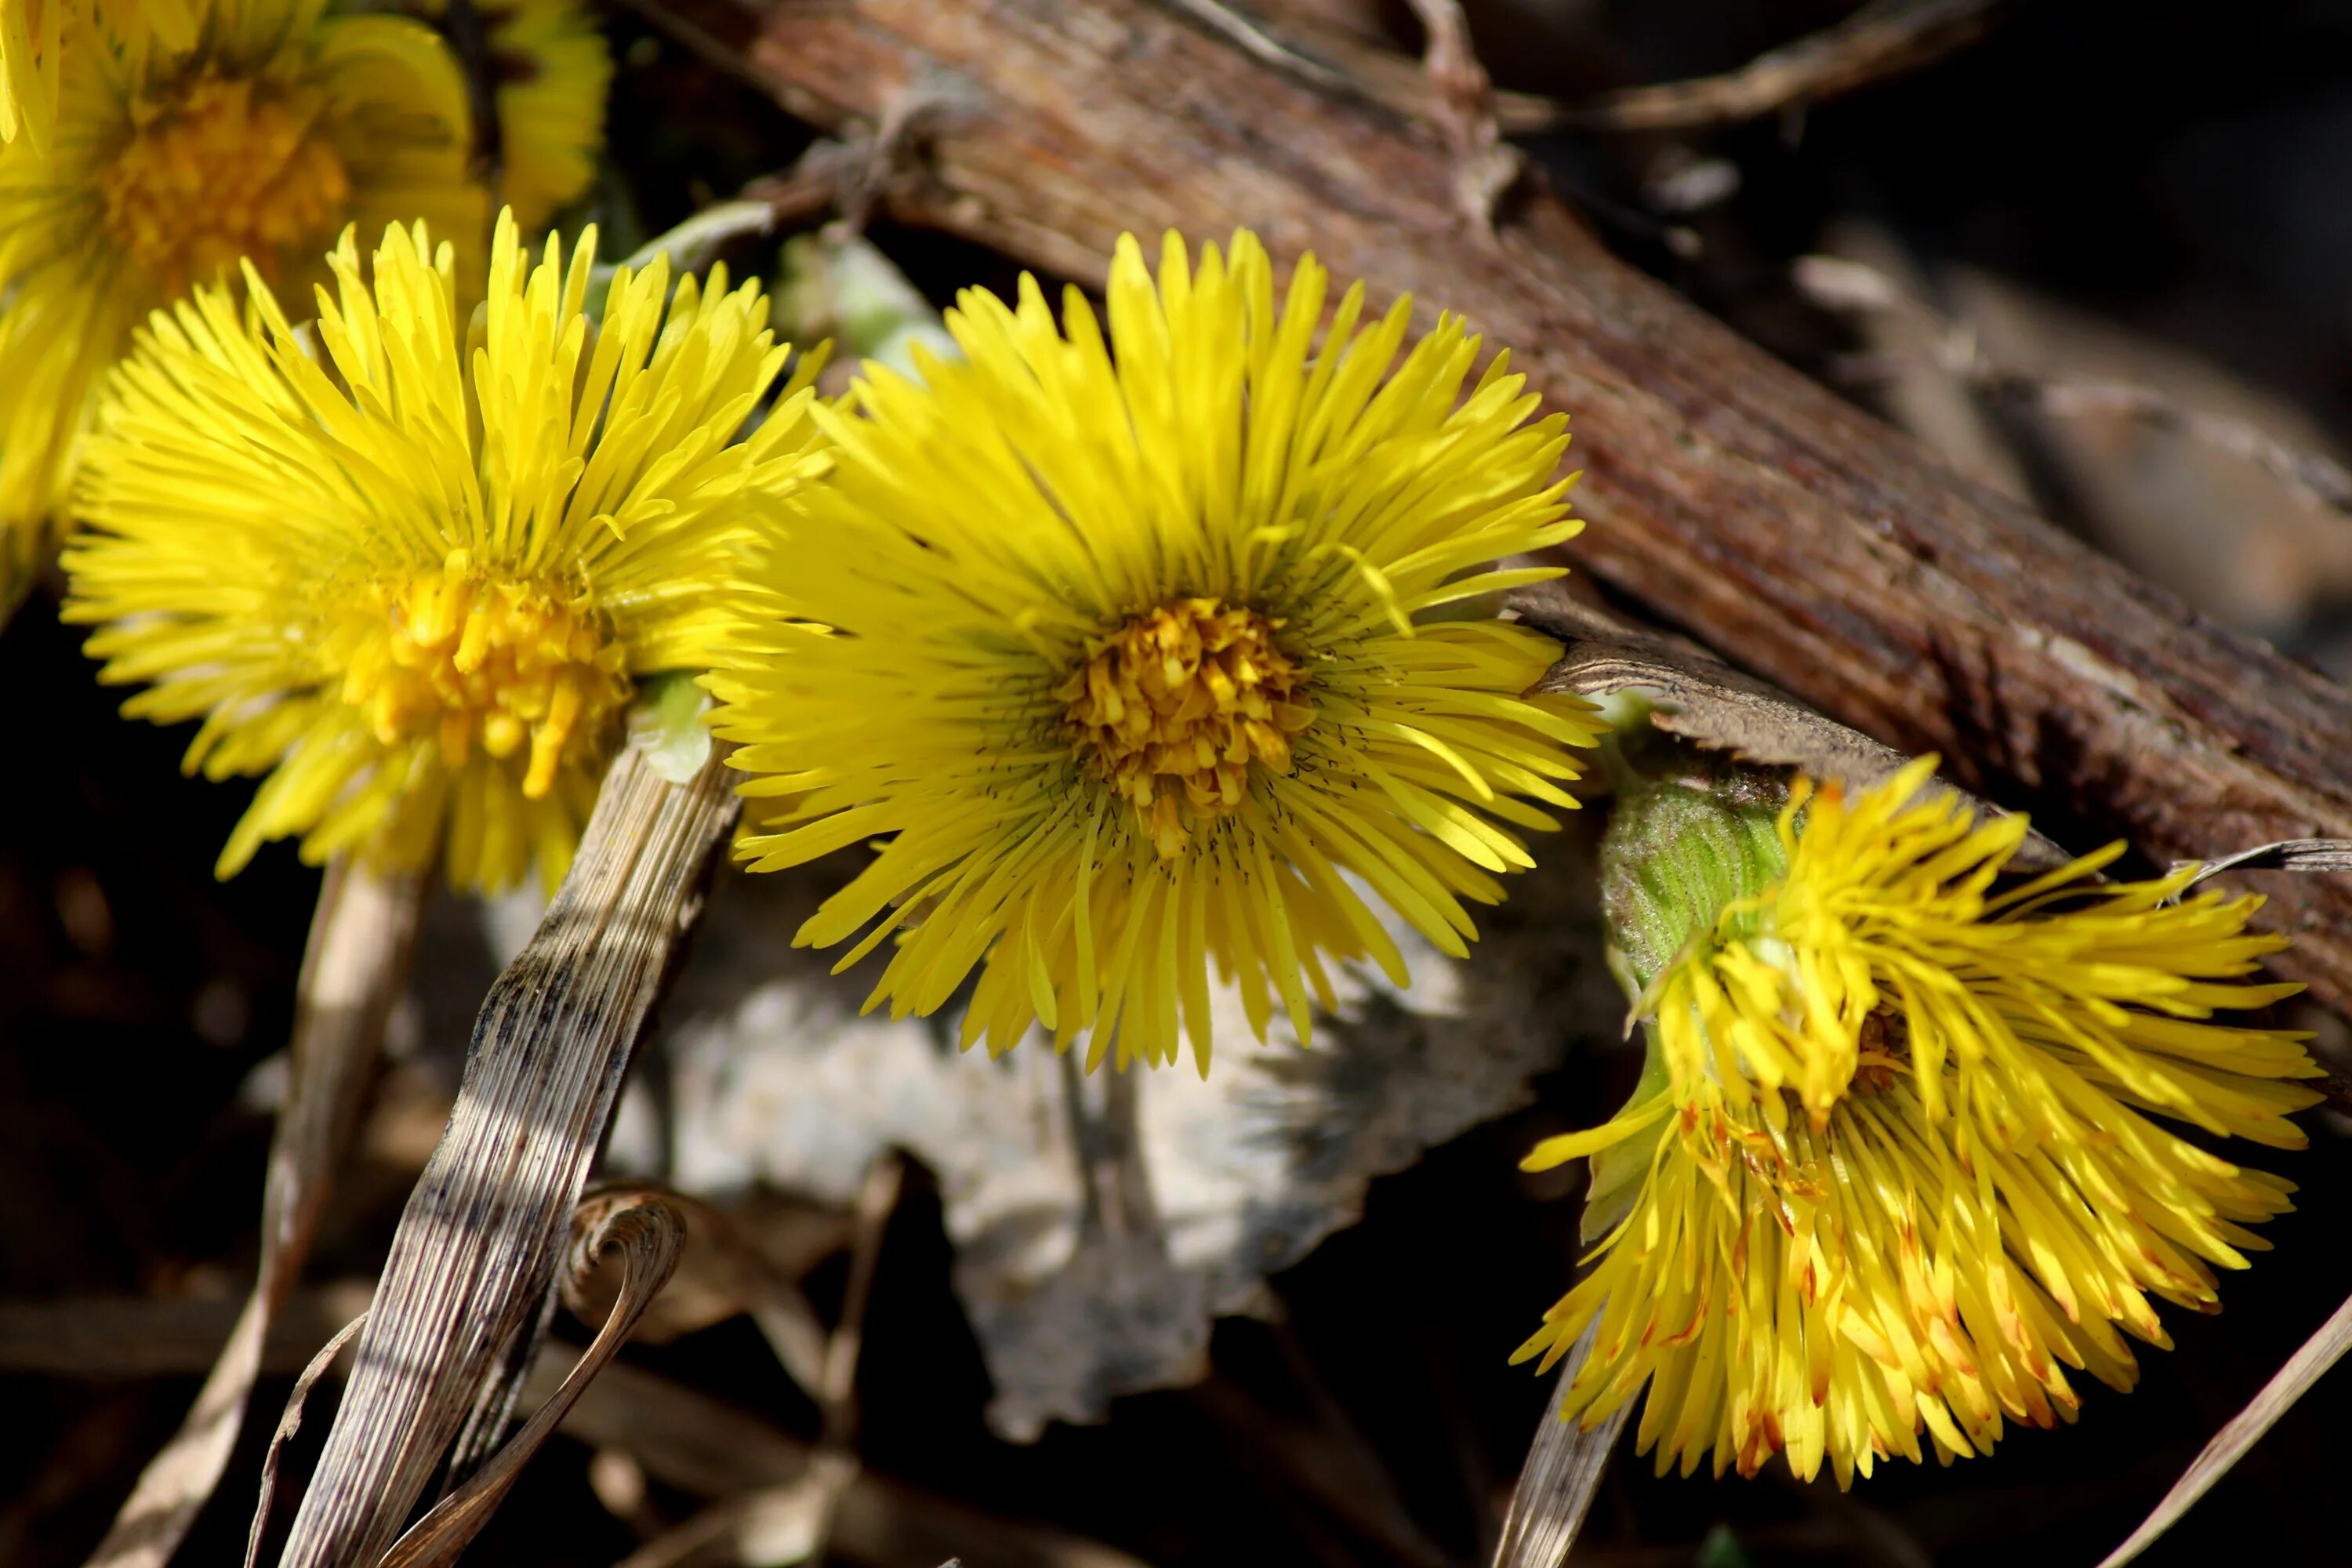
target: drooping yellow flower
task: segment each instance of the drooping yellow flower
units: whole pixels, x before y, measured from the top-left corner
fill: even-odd
[[[456,886],[498,889],[536,865],[550,886],[567,865],[637,678],[704,664],[715,632],[732,616],[741,537],[772,522],[807,467],[807,390],[792,384],[752,435],[736,441],[784,365],[758,284],[670,282],[667,262],[614,276],[601,322],[587,316],[593,229],[565,255],[553,237],[535,267],[504,216],[492,248],[486,311],[470,329],[459,315],[452,249],[395,225],[373,255],[371,288],[352,233],[330,258],[338,294],[320,297],[315,358],[261,279],[248,274],[252,312],[214,288],[155,320],[110,383],[82,490],[85,531],[68,550],[69,620],[107,623],[89,642],[108,680],[152,682],[124,710],[162,723],[203,718],[186,763],[211,777],[268,773],[219,859],[223,876],[236,871],[266,839],[300,834],[306,860],[349,853],[399,869],[442,858]]]
[[[1597,1263],[1517,1354],[1550,1363],[1597,1321],[1595,1342],[1562,1409],[1593,1425],[1649,1387],[1638,1440],[1688,1475],[1705,1456],[1750,1475],[1778,1451],[1806,1479],[1826,1456],[1842,1485],[1882,1458],[1966,1456],[1991,1446],[2008,1418],[2050,1426],[2078,1406],[2069,1367],[2127,1389],[2137,1371],[2123,1335],[2168,1344],[2152,1299],[2217,1311],[2214,1267],[2237,1268],[2266,1243],[2244,1227],[2288,1209],[2291,1182],[2238,1167],[2166,1130],[2158,1117],[2284,1149],[2305,1142],[2286,1116],[2320,1098],[2295,1080],[2319,1075],[2294,1035],[2211,1022],[2217,1011],[2263,1006],[2297,988],[2245,979],[2284,940],[2246,930],[2258,899],[2185,892],[2193,869],[2143,882],[2098,882],[2120,845],[2004,889],[2000,881],[2025,835],[2022,817],[1985,819],[1928,784],[1932,759],[1853,799],[1800,785],[1778,820],[1784,874],[1752,896],[1731,899],[1646,985],[1653,1068],[1627,1109],[1602,1128],[1547,1142],[1527,1162],[1535,1169],[1591,1154]]]
[[[498,4],[479,4],[476,7],[485,27],[501,133],[502,165],[499,193],[526,234],[534,233],[589,185],[604,140],[605,104],[614,68],[592,8],[579,0],[502,0]],[[446,16],[446,0],[406,0],[402,8],[437,23]]]
[[[46,147],[25,136],[0,147],[0,607],[13,602],[64,509],[100,382],[149,311],[184,296],[191,284],[236,279],[243,258],[305,311],[311,286],[328,278],[321,258],[344,226],[425,221],[471,257],[487,217],[481,191],[467,178],[468,132],[463,88],[446,50],[430,29],[406,18],[321,16],[322,0],[194,0],[196,26],[188,48],[173,50],[153,29],[124,25],[110,38],[86,10],[68,13],[63,28],[57,122]]]
[[[1206,1070],[1210,963],[1233,979],[1259,1037],[1278,1003],[1307,1037],[1310,991],[1329,1002],[1328,963],[1369,955],[1401,984],[1407,977],[1366,891],[1454,954],[1475,933],[1463,902],[1499,900],[1497,875],[1532,863],[1514,828],[1548,829],[1595,721],[1576,699],[1522,697],[1557,651],[1532,629],[1464,612],[1465,600],[1558,569],[1487,570],[1499,558],[1555,544],[1574,533],[1554,471],[1567,437],[1499,359],[1464,394],[1480,346],[1449,318],[1406,353],[1406,304],[1367,326],[1358,287],[1325,323],[1326,272],[1305,259],[1278,306],[1266,252],[1245,232],[1194,267],[1171,235],[1156,285],[1133,239],[1119,244],[1108,288],[1108,333],[1075,289],[1059,325],[1033,279],[1013,308],[973,289],[948,321],[965,362],[918,358],[919,380],[869,365],[850,409],[820,411],[838,467],[760,573],[777,610],[711,678],[751,794],[782,803],[738,847],[761,870],[879,838],[887,844],[797,935],[823,947],[865,933],[841,964],[898,939],[873,998],[902,1015],[943,1007],[978,968],[961,1033],[1007,1050],[1037,1021],[1063,1046],[1087,1032],[1090,1059],[1172,1061],[1184,1037]]]

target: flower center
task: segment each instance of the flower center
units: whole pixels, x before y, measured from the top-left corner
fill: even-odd
[[[1273,638],[1279,623],[1247,608],[1228,607],[1211,598],[1187,598],[1135,617],[1107,637],[1089,642],[1089,657],[1057,693],[1066,701],[1068,732],[1090,757],[1090,770],[1135,806],[1163,858],[1181,852],[1191,817],[1210,817],[1236,812],[1245,800],[1248,768],[1254,758],[1278,774],[1292,767],[1291,738],[1307,728],[1314,714],[1301,695],[1304,679]]]
[[[162,102],[142,105],[131,140],[97,177],[108,235],[151,278],[173,295],[223,273],[234,276],[239,258],[249,257],[265,277],[275,280],[282,247],[325,247],[343,218],[352,186],[347,170],[317,126],[321,103],[253,80],[205,72],[187,79]]]
[[[373,588],[375,609],[346,652],[341,697],[364,712],[378,741],[388,747],[424,734],[435,736],[446,763],[460,765],[477,743],[491,757],[505,758],[530,745],[522,793],[534,800],[547,795],[574,736],[593,743],[631,695],[624,652],[584,596],[563,597],[540,584],[475,574],[466,551],[452,552],[443,568]]]

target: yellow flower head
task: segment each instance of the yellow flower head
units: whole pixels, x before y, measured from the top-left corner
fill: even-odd
[[[761,870],[880,837],[887,844],[797,935],[820,947],[865,932],[842,967],[898,935],[874,996],[901,1015],[942,1007],[978,967],[962,1035],[1005,1050],[1039,1021],[1064,1045],[1090,1031],[1090,1060],[1173,1060],[1181,1031],[1206,1069],[1209,963],[1234,979],[1260,1037],[1277,1001],[1307,1037],[1309,986],[1328,1004],[1328,962],[1369,955],[1402,984],[1402,957],[1362,897],[1368,889],[1450,953],[1475,934],[1462,902],[1500,900],[1499,874],[1532,863],[1513,828],[1549,828],[1574,770],[1560,748],[1591,740],[1595,721],[1576,699],[1523,698],[1557,650],[1529,628],[1444,612],[1489,590],[1557,575],[1557,569],[1486,570],[1496,558],[1556,544],[1576,531],[1554,473],[1566,437],[1498,359],[1464,396],[1480,346],[1449,318],[1406,353],[1406,304],[1367,326],[1358,287],[1325,323],[1326,272],[1305,259],[1278,308],[1265,251],[1245,232],[1194,267],[1171,235],[1156,285],[1133,238],[1121,240],[1108,283],[1108,332],[1074,289],[1059,326],[1034,280],[1023,279],[1017,310],[974,289],[948,321],[966,362],[919,359],[919,380],[868,365],[855,409],[821,411],[839,466],[761,573],[779,613],[711,678],[750,795],[781,797],[782,808],[739,847]]]
[[[339,293],[320,295],[316,358],[262,279],[248,272],[249,312],[215,288],[156,318],[111,384],[89,459],[81,508],[89,530],[68,552],[70,620],[108,623],[89,643],[110,681],[152,681],[124,710],[164,723],[202,717],[186,764],[213,777],[268,773],[218,865],[230,875],[268,838],[301,834],[306,860],[353,852],[393,869],[421,867],[439,850],[454,885],[497,889],[536,863],[551,886],[567,864],[637,677],[703,665],[715,630],[731,617],[740,538],[772,519],[805,468],[807,392],[794,384],[748,438],[737,442],[790,353],[772,341],[759,286],[670,279],[667,261],[614,276],[600,322],[587,315],[594,231],[565,255],[555,238],[534,267],[506,216],[493,245],[486,307],[468,329],[457,315],[452,249],[394,226],[373,256],[372,289],[349,231],[330,261]]]
[[[592,7],[578,0],[501,0],[498,5],[477,3],[487,33],[502,142],[501,197],[526,235],[540,231],[562,206],[584,191],[593,175],[596,157],[604,143],[605,103],[614,67]],[[437,22],[446,15],[446,0],[405,0],[405,9]]]
[[[57,121],[46,145],[26,135],[0,147],[0,606],[13,601],[67,500],[100,384],[142,320],[198,283],[236,280],[241,258],[299,301],[328,276],[321,258],[342,228],[423,221],[471,253],[486,216],[481,192],[467,181],[467,124],[463,87],[445,47],[427,27],[399,17],[322,17],[322,0],[193,0],[196,26],[186,48],[173,49],[138,8],[104,10],[112,37],[83,9],[64,16],[59,50]]]
[[[2079,1403],[2067,1367],[2128,1389],[2137,1370],[2119,1329],[2158,1347],[2168,1342],[2150,1299],[2215,1311],[2215,1266],[2236,1268],[2265,1243],[2243,1227],[2286,1210],[2292,1184],[2221,1160],[2149,1120],[2153,1114],[2283,1149],[2305,1142],[2285,1116],[2320,1098],[2295,1081],[2319,1073],[2293,1035],[2210,1022],[2216,1011],[2263,1006],[2296,988],[2244,980],[2284,940],[2245,929],[2259,899],[2184,892],[2193,869],[2138,883],[2096,880],[2120,845],[2004,889],[2000,883],[2027,829],[2021,816],[1984,820],[1929,784],[1932,759],[1853,799],[1800,784],[1778,821],[1779,880],[1725,905],[1645,990],[1653,1067],[1629,1107],[1603,1128],[1547,1142],[1527,1162],[1534,1169],[1591,1154],[1596,1265],[1517,1354],[1552,1362],[1596,1321],[1595,1342],[1562,1409],[1593,1425],[1649,1386],[1638,1439],[1688,1475],[1705,1456],[1751,1475],[1777,1451],[1809,1479],[1826,1454],[1842,1485],[1893,1454],[1919,1460],[1923,1428],[1940,1459],[1988,1448],[2009,1417],[2048,1427]]]

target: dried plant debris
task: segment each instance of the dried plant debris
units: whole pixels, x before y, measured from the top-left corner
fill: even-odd
[[[1558,1065],[1580,1040],[1613,1041],[1622,1011],[1601,962],[1591,862],[1597,821],[1580,815],[1541,846],[1542,862],[1487,919],[1471,966],[1457,964],[1392,926],[1416,982],[1404,993],[1365,973],[1345,973],[1339,1016],[1318,1022],[1316,1048],[1300,1050],[1279,1022],[1268,1049],[1226,1055],[1206,1082],[1178,1070],[1084,1076],[1038,1039],[995,1061],[954,1049],[956,1021],[859,1017],[867,975],[829,976],[820,957],[789,947],[791,933],[822,897],[824,870],[721,881],[691,961],[667,1008],[657,1092],[641,1084],[624,1106],[609,1160],[718,1203],[769,1186],[849,1206],[878,1151],[902,1147],[935,1172],[957,1258],[955,1279],[997,1387],[990,1421],[1004,1436],[1031,1440],[1051,1421],[1098,1422],[1118,1394],[1189,1384],[1202,1375],[1213,1320],[1271,1310],[1266,1279],[1358,1217],[1371,1179],[1412,1165],[1426,1149],[1529,1100],[1528,1079]],[[1245,1038],[1238,996],[1223,995],[1221,1037]]]
[[[2100,1564],[2100,1568],[2121,1568],[2139,1556],[2187,1513],[2309,1389],[2352,1349],[2352,1300],[2345,1301],[2242,1410],[2214,1436],[2146,1521]]]
[[[2212,877],[2232,871],[2281,871],[2305,873],[2352,871],[2352,840],[2315,838],[2279,841],[2238,852],[2202,864],[2192,887]]]
[[[1563,1417],[1561,1407],[1567,1391],[1583,1367],[1598,1329],[1597,1321],[1584,1330],[1556,1374],[1552,1396],[1535,1434],[1497,1540],[1493,1568],[1559,1568],[1580,1531],[1621,1432],[1633,1409],[1630,1400],[1592,1425]]]
[[[1769,684],[1733,670],[1690,643],[1636,628],[1570,595],[1555,583],[1516,591],[1507,602],[1522,619],[1562,640],[1566,651],[1536,689],[1572,692],[1598,699],[1630,692],[1648,703],[1647,721],[1655,730],[1756,764],[1789,767],[1859,790],[1885,781],[1911,760],[1906,754],[1808,709]],[[2030,831],[2013,863],[2021,870],[2056,867],[2072,858],[2052,840]],[[1940,779],[1937,784],[1989,812],[2000,809]]]

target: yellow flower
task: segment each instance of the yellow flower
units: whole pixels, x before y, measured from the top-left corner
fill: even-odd
[[[47,147],[57,110],[59,79],[59,51],[68,0],[0,0],[0,143],[25,133],[38,146]],[[99,18],[116,36],[134,38],[146,34],[169,49],[186,50],[195,40],[199,0],[109,0],[98,8]]]
[[[476,5],[487,32],[502,142],[501,196],[526,234],[536,232],[590,184],[604,140],[605,103],[614,68],[592,9],[578,0],[503,0],[498,4],[479,4]],[[409,13],[437,22],[446,15],[446,0],[404,0]]]
[[[961,1034],[1006,1050],[1038,1021],[1064,1046],[1088,1031],[1089,1059],[1172,1061],[1183,1034],[1206,1070],[1209,964],[1234,979],[1260,1038],[1277,1002],[1307,1037],[1310,988],[1329,1004],[1328,963],[1368,955],[1402,984],[1403,962],[1361,894],[1370,891],[1449,953],[1475,934],[1462,901],[1498,901],[1497,874],[1532,864],[1514,828],[1549,829],[1574,770],[1560,747],[1590,742],[1596,721],[1576,699],[1522,697],[1557,651],[1532,630],[1465,612],[1464,601],[1559,569],[1485,570],[1500,557],[1554,545],[1574,533],[1554,471],[1567,437],[1498,360],[1462,395],[1480,346],[1449,318],[1398,361],[1409,330],[1405,302],[1367,327],[1354,288],[1325,327],[1326,272],[1304,260],[1278,310],[1266,252],[1245,232],[1193,268],[1171,234],[1156,285],[1132,237],[1121,240],[1108,283],[1108,334],[1075,289],[1059,327],[1034,280],[1024,279],[1017,310],[974,289],[948,320],[965,363],[918,358],[919,380],[869,364],[850,410],[819,412],[838,459],[834,480],[803,496],[803,518],[761,570],[779,616],[746,636],[710,679],[750,795],[782,797],[782,808],[738,847],[760,870],[881,837],[887,845],[799,931],[799,942],[827,947],[866,931],[841,967],[898,938],[871,1002],[926,1015],[947,1005],[978,967]]]
[[[251,312],[215,288],[154,320],[110,384],[87,465],[84,533],[67,552],[72,621],[109,623],[89,643],[110,681],[152,681],[124,710],[164,723],[203,717],[186,764],[213,777],[268,773],[218,863],[230,875],[267,839],[301,834],[308,861],[350,852],[398,869],[442,857],[454,885],[497,889],[533,863],[551,886],[567,864],[637,678],[703,664],[714,632],[730,615],[740,537],[773,518],[805,468],[807,391],[793,384],[753,435],[735,441],[784,365],[759,286],[681,279],[672,298],[667,262],[615,274],[600,323],[585,314],[594,231],[565,254],[554,238],[535,268],[507,216],[495,237],[486,309],[469,328],[458,318],[452,249],[394,226],[373,256],[372,289],[351,232],[330,260],[339,293],[320,300],[315,359],[259,277],[248,274]]]
[[[2259,899],[2184,892],[2193,869],[2142,882],[2098,882],[2121,845],[2003,889],[2026,823],[2015,816],[1983,821],[1929,783],[1931,759],[1853,800],[1800,784],[1777,822],[1784,873],[1753,896],[1731,899],[1646,985],[1653,1067],[1632,1103],[1606,1126],[1538,1146],[1529,1168],[1594,1157],[1587,1236],[1600,1235],[1597,1264],[1517,1353],[1551,1363],[1596,1321],[1596,1341],[1562,1407],[1591,1426],[1649,1386],[1638,1440],[1688,1475],[1711,1448],[1714,1467],[1752,1474],[1776,1451],[1810,1479],[1826,1454],[1841,1484],[1893,1454],[1920,1459],[1922,1429],[1940,1459],[1990,1447],[2008,1417],[2046,1426],[2076,1412],[2068,1367],[2128,1389],[2137,1369],[2121,1333],[2168,1345],[2151,1298],[2216,1311],[2215,1267],[2236,1268],[2265,1243],[2244,1227],[2288,1209],[2292,1183],[2240,1168],[2164,1129],[2150,1115],[2284,1149],[2305,1142],[2286,1116],[2320,1098],[2294,1080],[2319,1074],[2293,1034],[2210,1022],[2216,1011],[2265,1006],[2297,988],[2244,980],[2284,940],[2245,929]]]
[[[47,147],[26,136],[0,147],[0,607],[14,602],[66,503],[99,385],[140,321],[197,283],[236,279],[241,258],[299,303],[328,276],[320,258],[343,227],[424,220],[470,255],[486,216],[481,192],[467,181],[467,113],[462,85],[440,40],[416,22],[387,17],[322,18],[320,0],[196,0],[198,32],[189,50],[171,50],[153,31],[127,26],[119,40],[102,37],[87,10],[64,18],[57,121]]]

